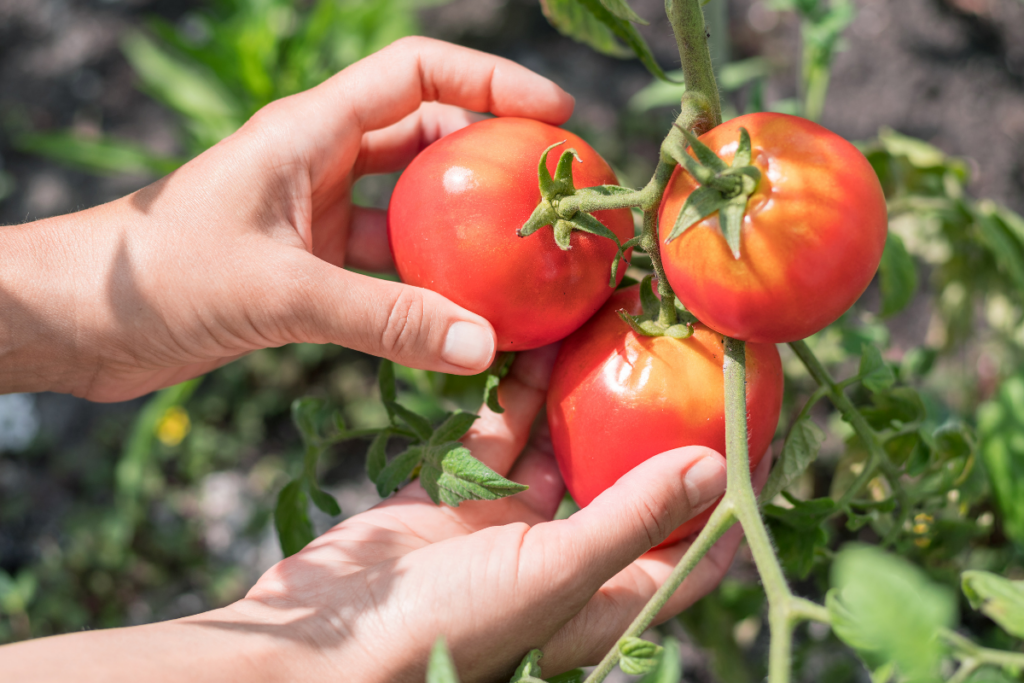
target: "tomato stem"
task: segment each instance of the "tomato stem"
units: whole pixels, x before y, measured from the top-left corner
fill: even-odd
[[[696,104],[693,99],[702,100],[696,108],[698,114],[689,128],[695,129],[699,135],[720,124],[722,120],[720,98],[712,64],[707,32],[700,0],[666,0],[666,13],[672,26],[680,56],[686,90],[690,98],[684,97],[683,112],[687,113],[687,99],[691,99],[690,105]]]

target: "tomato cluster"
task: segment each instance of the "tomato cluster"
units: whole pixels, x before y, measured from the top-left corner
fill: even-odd
[[[478,122],[431,145],[412,162],[397,184],[388,213],[388,230],[397,270],[406,283],[430,288],[492,321],[500,350],[524,350],[565,338],[550,382],[548,416],[557,459],[568,490],[584,506],[630,469],[658,453],[685,445],[703,445],[724,453],[723,335],[747,341],[746,354],[749,453],[755,467],[772,441],[781,408],[783,377],[776,343],[801,339],[825,327],[847,310],[867,287],[880,261],[887,231],[886,208],[880,185],[867,160],[850,143],[808,120],[777,114],[753,114],[737,118],[706,133],[700,140],[726,163],[737,153],[742,128],[750,135],[752,176],[760,175],[748,197],[737,250],[726,243],[716,211],[686,229],[678,239],[666,240],[699,184],[683,167],[675,168],[660,209],[660,249],[667,281],[699,323],[689,339],[644,335],[619,314],[641,315],[639,287],[613,291],[607,276],[618,247],[610,239],[574,230],[569,250],[560,249],[550,234],[520,238],[515,234],[538,206],[537,161],[546,148],[563,140],[579,154],[572,176],[576,188],[615,183],[614,173],[591,147],[572,133],[534,121],[509,118]],[[633,236],[633,222],[628,208],[595,212],[594,216],[623,242]],[[686,536],[705,524],[707,513],[676,530],[670,541]],[[555,172],[557,159],[547,159],[548,173]]]

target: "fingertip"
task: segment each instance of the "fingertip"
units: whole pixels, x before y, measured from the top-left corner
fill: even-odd
[[[494,360],[496,345],[496,337],[492,326],[464,320],[458,320],[449,325],[441,352],[441,360],[465,370],[467,374],[474,374],[485,371]]]

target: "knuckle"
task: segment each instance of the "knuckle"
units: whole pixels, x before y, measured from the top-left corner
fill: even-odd
[[[636,498],[634,507],[637,524],[641,527],[640,531],[645,534],[650,545],[652,547],[663,541],[672,532],[670,511],[664,506],[653,500],[649,494],[645,493]]]
[[[429,320],[422,295],[411,288],[403,287],[393,301],[379,341],[380,347],[385,354],[400,355],[408,349],[414,349],[429,336]]]

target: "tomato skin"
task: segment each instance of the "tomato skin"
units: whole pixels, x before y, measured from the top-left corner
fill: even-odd
[[[594,314],[614,291],[609,285],[610,270],[617,248],[611,240],[573,230],[570,251],[559,250],[549,227],[522,239],[516,235],[540,201],[536,166],[544,149],[557,142],[567,141],[548,155],[548,170],[553,174],[562,151],[574,147],[582,161],[572,165],[575,188],[618,183],[608,164],[581,137],[533,119],[499,118],[478,122],[438,140],[419,154],[400,177],[388,209],[388,235],[395,263],[402,282],[436,291],[457,304],[486,318],[495,327],[498,351],[517,351],[539,347],[565,337]],[[625,241],[634,235],[633,219],[629,209],[595,212],[594,216]]]
[[[578,504],[584,507],[627,472],[652,456],[679,447],[701,444],[725,455],[723,336],[699,324],[693,336],[685,340],[637,335],[615,312],[623,308],[635,315],[641,312],[638,286],[618,290],[592,319],[563,342],[553,370],[547,400],[548,421],[557,462],[566,486]],[[756,467],[770,444],[779,420],[783,390],[783,377],[780,356],[773,344],[751,343],[746,346],[747,403],[751,468]],[[665,543],[672,543],[702,528],[710,514],[709,510],[679,527]]]
[[[682,236],[665,245],[688,195],[699,185],[678,166],[669,183],[660,212],[659,234],[667,280],[686,307],[705,324],[725,335],[749,341],[782,343],[805,338],[835,321],[861,296],[878,268],[887,235],[887,210],[882,188],[869,162],[853,145],[823,127],[802,118],[772,113],[757,113],[734,118],[703,135],[700,139],[728,163],[732,162],[742,126],[750,132],[753,150],[752,163],[761,170],[762,178],[749,200],[741,237],[741,259],[734,259],[721,233],[717,213],[690,227]]]

